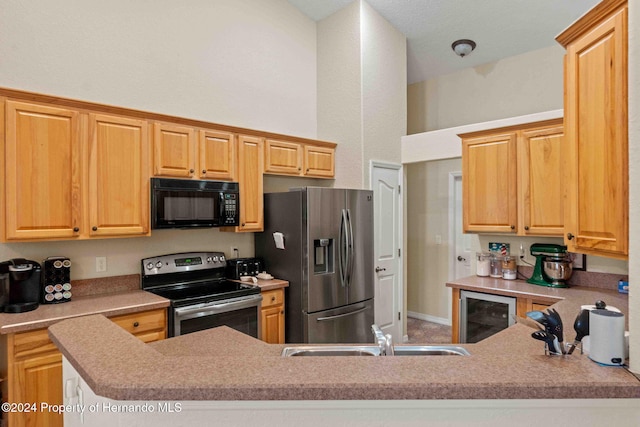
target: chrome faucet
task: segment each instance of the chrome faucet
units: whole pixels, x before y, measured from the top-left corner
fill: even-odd
[[[380,349],[381,355],[386,356],[394,356],[394,350],[392,338],[391,334],[384,334],[381,330],[377,324],[373,324],[371,327],[373,333],[376,341]]]

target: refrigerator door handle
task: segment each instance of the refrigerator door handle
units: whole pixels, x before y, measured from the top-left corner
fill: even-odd
[[[347,245],[346,228],[346,209],[342,209],[341,215],[341,219],[339,233],[339,239],[338,258],[340,278],[341,286],[345,288],[347,279],[346,275],[347,271],[348,254],[345,253]]]
[[[353,271],[353,266],[354,262],[353,231],[351,219],[351,213],[349,209],[346,209],[347,227],[348,225],[347,232],[348,237],[347,240],[347,248],[348,252],[347,265],[347,286],[350,286],[351,282],[351,279]]]
[[[332,320],[357,314],[365,311],[369,308],[366,307],[350,312],[337,315],[324,317],[320,317],[315,320],[319,321],[325,321]]]

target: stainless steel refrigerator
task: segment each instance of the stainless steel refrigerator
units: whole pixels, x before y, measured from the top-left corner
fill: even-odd
[[[256,256],[263,258],[267,271],[276,277],[289,281],[289,287],[285,289],[285,339],[287,343],[357,343],[372,342],[371,325],[374,321],[373,230],[373,192],[368,190],[352,190],[328,188],[306,187],[285,192],[265,194],[264,232],[255,234],[255,246]],[[282,233],[284,248],[278,248],[273,233]]]

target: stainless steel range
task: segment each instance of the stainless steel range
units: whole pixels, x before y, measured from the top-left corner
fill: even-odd
[[[169,299],[171,304],[168,310],[168,329],[171,337],[224,325],[260,339],[260,313],[262,297],[258,286],[227,280],[225,276],[226,260],[223,252],[190,252],[183,253],[171,254],[142,259],[141,264],[141,273],[142,289]]]

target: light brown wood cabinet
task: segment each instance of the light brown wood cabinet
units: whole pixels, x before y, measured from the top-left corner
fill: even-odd
[[[266,174],[287,175],[320,178],[333,178],[335,175],[335,147],[331,146],[319,146],[294,142],[270,139],[266,139],[265,144],[265,165],[264,170]]]
[[[283,344],[285,341],[285,325],[284,302],[284,289],[274,289],[276,290],[262,291],[263,298],[261,312],[261,336],[263,341],[272,344]]]
[[[85,188],[89,209],[88,220],[88,232],[91,237],[128,236],[148,235],[150,231],[149,210],[149,149],[148,126],[147,121],[116,116],[97,114],[89,114],[89,127],[90,141],[88,157],[88,183]]]
[[[18,240],[72,238],[79,237],[82,225],[81,185],[82,181],[81,156],[81,122],[79,112],[75,110],[15,101],[6,101],[5,161],[5,175],[6,219],[5,236],[6,240]]]
[[[560,236],[563,232],[563,206],[564,202],[563,169],[563,134],[562,119],[558,119],[519,126],[460,135],[462,139],[463,183],[463,227],[465,232],[514,233],[521,235],[535,235]]]
[[[240,202],[240,225],[236,227],[221,227],[220,230],[224,231],[247,232],[263,231],[264,227],[263,216],[264,210],[263,187],[263,171],[264,143],[263,138],[245,135],[238,135],[238,149],[237,164]]]
[[[59,405],[63,404],[62,365],[62,355],[49,338],[47,328],[1,336],[0,348],[2,353],[0,358],[3,376],[6,380],[2,389],[6,402],[36,403],[45,402],[51,405]],[[166,338],[166,309],[159,309],[112,317],[113,321],[145,342],[149,342]],[[54,427],[63,425],[63,416],[55,413],[37,411],[28,413],[6,412],[9,427],[36,426]]]
[[[4,238],[9,241],[51,239],[77,239],[119,236],[149,235],[148,142],[147,121],[117,116],[100,115],[72,109],[8,100],[6,104],[7,116],[5,131],[5,165],[6,183],[5,194],[7,206],[4,231]]]
[[[154,176],[202,179],[231,180],[235,179],[235,134],[228,132],[206,129],[201,129],[173,124],[155,122],[154,127],[153,147],[154,161]]]
[[[566,164],[565,183],[567,187],[564,224],[565,243],[570,251],[624,259],[628,259],[628,226],[629,220],[628,191],[628,105],[627,0],[604,0],[555,39],[566,48],[565,65],[565,94],[564,107],[567,144],[565,154]]]

